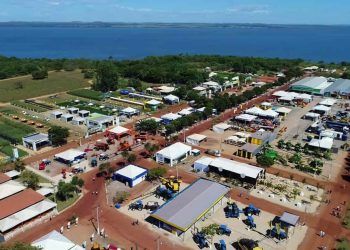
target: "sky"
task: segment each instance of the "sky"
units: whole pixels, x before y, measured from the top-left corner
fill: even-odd
[[[0,0],[0,22],[11,21],[47,21],[52,22],[56,21],[63,22],[77,21],[88,22],[98,21],[109,22],[159,22],[182,23],[192,22],[197,23],[256,23],[279,24],[324,24],[328,25],[337,24],[345,24],[350,25],[350,0]]]

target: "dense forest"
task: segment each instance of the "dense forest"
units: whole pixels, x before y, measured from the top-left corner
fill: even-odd
[[[210,56],[202,55],[179,55],[175,56],[147,57],[140,60],[132,60],[118,61],[111,58],[107,60],[101,61],[82,59],[21,59],[13,57],[0,57],[0,79],[8,78],[23,75],[32,74],[34,78],[47,77],[43,71],[58,70],[64,70],[68,71],[76,69],[83,69],[87,78],[93,78],[94,72],[103,63],[108,62],[108,65],[113,64],[114,69],[110,69],[116,71],[119,76],[141,80],[146,82],[159,83],[194,84],[202,82],[207,79],[207,73],[204,69],[209,66],[213,71],[230,71],[244,73],[257,73],[261,71],[267,73],[271,72],[284,71],[292,77],[299,74],[300,68],[306,65],[311,64],[299,59],[295,60],[272,58],[256,58],[248,57],[220,56],[214,55]],[[317,65],[322,66],[333,67],[348,66],[349,64],[344,62],[338,65],[334,64],[324,65],[321,61]]]

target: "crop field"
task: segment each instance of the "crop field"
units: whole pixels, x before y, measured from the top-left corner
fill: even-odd
[[[13,147],[11,145],[9,141],[5,140],[0,138],[0,152],[8,156],[12,157],[13,155],[13,150],[12,152]],[[27,155],[29,154],[27,152],[20,149],[18,149],[19,157],[23,157]]]
[[[63,71],[61,72],[50,72],[48,78],[41,80],[33,80],[31,76],[27,76],[18,78],[2,80],[0,82],[0,102],[8,102],[12,101],[17,100],[27,99],[45,95],[47,95],[86,87],[90,86],[88,80],[84,79],[83,74],[79,71],[73,71],[69,72]]]
[[[22,141],[22,137],[28,134],[36,132],[35,131],[35,129],[27,125],[12,121],[3,117],[0,117],[0,138],[1,138],[12,143],[21,143]]]
[[[80,109],[81,110],[86,110],[91,112],[89,113],[97,113],[105,115],[113,115],[117,114],[118,110],[122,109],[121,108],[117,106],[113,105],[106,105],[100,106],[103,104],[95,103],[91,103],[83,101],[81,101],[77,103],[74,101],[63,101],[65,102],[57,103],[58,106],[65,107],[75,107]]]

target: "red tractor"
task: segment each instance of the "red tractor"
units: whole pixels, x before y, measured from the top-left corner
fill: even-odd
[[[125,141],[123,142],[121,142],[119,147],[118,151],[127,151],[127,150],[131,151],[131,144],[130,146],[129,142]]]

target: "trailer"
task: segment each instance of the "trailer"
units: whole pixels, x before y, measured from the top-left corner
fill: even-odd
[[[109,147],[108,143],[98,140],[95,144],[94,149],[97,150],[101,150],[106,151],[110,148]]]

